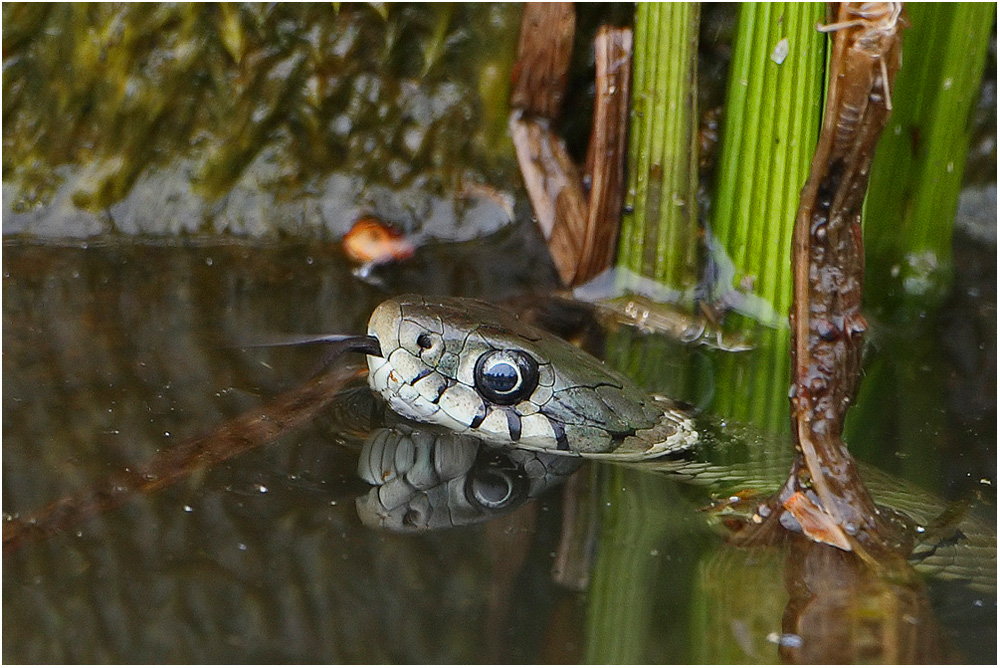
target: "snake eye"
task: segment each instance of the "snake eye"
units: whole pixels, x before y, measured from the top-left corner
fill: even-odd
[[[537,386],[539,375],[538,364],[531,356],[520,350],[494,350],[483,354],[476,362],[474,378],[476,388],[483,397],[493,403],[501,405],[513,405],[530,396]]]

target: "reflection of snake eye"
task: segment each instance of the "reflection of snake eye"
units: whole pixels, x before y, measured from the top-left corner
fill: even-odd
[[[530,396],[537,386],[539,375],[537,362],[529,355],[521,350],[513,349],[509,350],[493,350],[482,355],[476,362],[474,378],[476,388],[484,398],[493,403],[501,405],[512,405]]]
[[[473,498],[484,507],[490,509],[497,509],[503,507],[512,499],[514,491],[514,484],[510,477],[501,471],[487,471],[469,480]]]

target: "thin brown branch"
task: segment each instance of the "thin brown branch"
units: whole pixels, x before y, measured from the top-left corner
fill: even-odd
[[[800,455],[792,474],[792,488],[815,492],[817,503],[848,536],[853,536],[863,544],[884,542],[876,508],[858,475],[853,460],[841,438],[845,414],[853,398],[860,375],[863,334],[868,326],[860,312],[864,266],[861,220],[862,206],[874,151],[889,114],[888,93],[901,63],[899,4],[887,3],[878,6],[847,3],[840,5],[834,39],[824,124],[800,203],[793,236],[794,300],[792,315],[793,395],[791,399],[793,434]]]

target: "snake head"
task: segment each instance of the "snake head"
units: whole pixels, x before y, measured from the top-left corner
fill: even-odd
[[[633,382],[567,342],[520,321],[514,314],[477,300],[406,295],[385,301],[374,310],[368,325],[368,335],[378,342],[382,356],[368,355],[369,386],[386,400],[392,410],[407,418],[438,425],[494,443],[563,454],[641,459],[689,447],[695,436],[687,416],[642,392]]]

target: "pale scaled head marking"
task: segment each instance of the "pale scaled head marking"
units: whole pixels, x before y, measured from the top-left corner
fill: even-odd
[[[552,452],[618,459],[642,459],[688,448],[697,437],[687,416],[672,406],[649,397],[632,382],[566,342],[523,323],[506,311],[479,301],[455,298],[428,298],[410,295],[387,300],[374,309],[367,332],[378,340],[384,357],[368,356],[370,386],[386,400],[392,410],[405,417],[439,425],[495,443]]]

